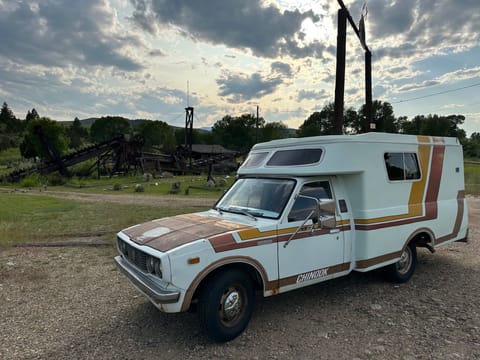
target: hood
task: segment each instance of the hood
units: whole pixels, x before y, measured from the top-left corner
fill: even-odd
[[[248,228],[248,226],[231,222],[216,218],[198,214],[186,214],[155,220],[128,228],[122,231],[125,234],[133,241],[142,245],[147,245],[160,251],[165,252],[182,245],[204,238],[239,229]]]

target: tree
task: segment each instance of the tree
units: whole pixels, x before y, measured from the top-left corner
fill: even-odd
[[[426,116],[422,115],[417,115],[410,121],[406,119],[401,121],[401,129],[402,133],[416,135],[441,136],[456,137],[463,141],[466,137],[466,134],[464,130],[459,128],[459,125],[463,124],[465,117],[462,115],[449,115],[447,116],[431,115]]]
[[[297,131],[297,136],[300,137],[316,136],[321,135],[331,135],[335,133],[334,120],[334,103],[329,103],[319,112],[315,112],[309,116],[299,128]]]
[[[387,102],[383,102],[379,100],[375,100],[372,104],[372,114],[373,120],[376,125],[376,131],[380,132],[393,133],[398,133],[399,129],[399,125],[397,119],[395,118],[393,108],[391,104]],[[365,112],[366,108],[364,104],[359,111],[359,118],[363,120],[360,121],[365,121]]]
[[[127,134],[131,134],[131,127],[128,119],[121,117],[117,117],[107,116],[95,120],[91,126],[90,131],[90,136],[92,141],[97,143],[109,140],[120,135]]]
[[[359,115],[355,109],[351,108],[347,108],[344,113],[344,133],[347,134],[354,134],[359,133],[361,132],[363,128],[363,124],[364,120],[362,116]]]
[[[475,132],[473,133],[472,133],[469,139],[465,139],[463,143],[463,146],[464,154],[466,158],[472,158],[479,159],[480,157],[480,134],[479,132]]]
[[[27,123],[32,120],[39,119],[40,117],[37,111],[36,111],[34,107],[31,111],[27,111],[26,118],[27,119],[25,119]]]
[[[175,137],[173,129],[166,123],[162,121],[151,121],[147,120],[139,124],[135,129],[136,133],[138,133],[144,140],[144,148],[149,149],[155,146],[161,147],[163,151],[167,152],[167,153],[175,151]]]
[[[229,149],[241,151],[247,151],[254,145],[256,137],[256,124],[257,122],[256,117],[250,114],[245,114],[234,118],[228,115],[218,121],[213,125],[212,132],[216,142]],[[263,118],[259,118],[258,125],[260,130],[264,125],[265,121]]]
[[[51,159],[53,154],[49,152],[42,140],[42,136],[54,150],[60,155],[65,152],[68,146],[68,138],[66,134],[66,128],[55,121],[44,117],[45,118],[33,119],[29,121],[23,141],[20,145],[20,150],[23,157],[28,158],[40,157],[43,160],[47,160]]]
[[[0,134],[17,134],[21,133],[23,129],[23,125],[21,121],[15,117],[12,111],[8,106],[8,105],[5,101],[0,111]]]
[[[270,141],[270,140],[286,138],[288,137],[288,130],[287,126],[279,122],[270,122],[272,123],[267,123],[260,129],[261,135],[260,137],[261,141]]]
[[[69,139],[70,147],[70,148],[77,149],[83,146],[85,142],[88,138],[88,130],[84,127],[82,125],[79,119],[76,117],[71,125],[67,129],[67,135]]]
[[[21,140],[21,134],[23,131],[23,122],[16,118],[12,111],[8,106],[8,105],[5,101],[0,111],[0,151],[10,148],[18,146]]]
[[[193,129],[192,134],[192,144],[214,144],[215,140],[212,131],[205,130],[199,129]],[[175,141],[177,145],[185,145],[185,128],[178,128],[174,130]]]

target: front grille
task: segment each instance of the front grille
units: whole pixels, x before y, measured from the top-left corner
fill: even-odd
[[[128,261],[136,266],[143,271],[147,273],[147,267],[146,262],[147,258],[147,254],[139,250],[128,244],[124,241],[117,237],[117,242],[118,248],[121,253]]]

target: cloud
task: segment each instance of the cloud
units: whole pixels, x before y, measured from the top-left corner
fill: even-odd
[[[305,34],[301,29],[303,22],[308,19],[315,23],[320,21],[320,17],[311,10],[303,12],[296,10],[281,10],[273,5],[263,6],[260,0],[213,0],[202,2],[200,7],[198,0],[130,0],[135,9],[131,19],[142,29],[152,34],[157,34],[160,28],[164,27],[176,29],[178,33],[193,40],[225,45],[232,48],[243,49],[250,49],[255,56],[270,58],[286,55],[296,58],[301,58],[311,56],[320,58],[325,48],[319,41],[304,42]]]
[[[241,74],[236,74],[226,73],[220,78],[216,80],[219,87],[219,95],[222,96],[227,97],[229,102],[234,103],[238,103],[265,96],[274,92],[283,81],[278,77],[262,78],[261,73],[254,73],[250,76]]]
[[[0,32],[2,36],[2,57],[26,64],[36,64],[46,66],[65,66],[71,64],[78,66],[111,66],[126,71],[134,71],[142,69],[142,65],[131,56],[125,54],[125,45],[137,47],[142,45],[140,40],[137,36],[120,34],[116,27],[116,14],[110,7],[107,1],[88,0],[80,1],[71,1],[66,4],[61,4],[57,1],[49,0],[44,0],[36,2],[11,2],[7,5],[2,7],[0,14]]]
[[[155,57],[161,57],[165,56],[165,53],[159,49],[153,49],[149,51],[149,55]]]
[[[414,55],[418,58],[427,57],[452,51],[459,51],[478,45],[478,24],[480,20],[480,14],[478,0],[453,1],[449,0],[438,0],[433,3],[428,1],[420,0],[404,0],[398,1],[370,0],[368,4],[367,35],[367,43],[374,43],[372,50],[376,57],[407,58]],[[364,1],[357,0],[352,7],[358,9]]]
[[[416,82],[404,85],[397,88],[395,92],[404,92],[421,89],[432,86],[445,84],[449,84],[455,82],[467,80],[471,80],[476,78],[480,78],[480,67],[474,67],[476,68],[461,69],[450,72],[445,73],[438,77],[433,79],[426,80],[422,82],[418,83]]]
[[[291,67],[288,63],[284,63],[279,61],[276,61],[271,64],[271,71],[274,73],[276,73],[284,75],[288,77],[291,77],[292,75],[292,71]]]
[[[424,88],[440,84],[440,81],[436,80],[427,80],[420,83],[417,83],[407,84],[397,88],[398,93],[399,92],[405,92]]]
[[[303,90],[303,89],[298,92],[297,97],[298,101],[307,100],[316,100],[318,101],[325,98],[328,95],[326,91],[322,89],[323,90]]]

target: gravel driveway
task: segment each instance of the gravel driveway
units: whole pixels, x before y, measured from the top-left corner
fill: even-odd
[[[16,248],[0,251],[0,359],[226,359],[480,359],[480,198],[469,197],[470,221],[470,242],[466,244],[452,244],[431,255],[426,249],[419,249],[417,270],[410,282],[400,285],[386,283],[375,273],[353,273],[349,276],[270,298],[258,298],[254,315],[245,333],[227,344],[212,344],[200,331],[195,313],[163,314],[132,288],[113,265],[115,250],[109,247],[89,248]]]

